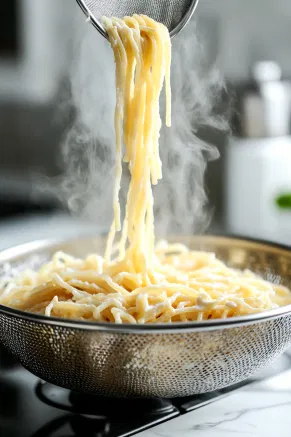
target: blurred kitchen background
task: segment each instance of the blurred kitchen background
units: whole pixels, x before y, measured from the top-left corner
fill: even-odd
[[[289,81],[291,77],[291,3],[287,0],[200,0],[195,17],[198,32],[203,43],[209,63],[216,61],[227,82],[232,109],[231,136],[209,129],[203,129],[202,137],[216,145],[221,153],[221,159],[209,164],[206,177],[210,204],[214,206],[212,230],[218,232],[228,232],[274,240],[291,244],[291,151],[290,118],[291,97]],[[96,229],[98,223],[89,223],[83,219],[69,218],[65,209],[50,191],[36,195],[35,186],[41,177],[61,175],[60,148],[75,112],[68,103],[69,95],[67,75],[74,51],[72,42],[84,17],[73,0],[10,0],[0,3],[0,248],[36,238],[66,236]]]

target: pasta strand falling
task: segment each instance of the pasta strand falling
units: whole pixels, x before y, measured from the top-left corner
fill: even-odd
[[[92,253],[82,260],[58,251],[49,263],[43,265],[39,271],[26,271],[14,277],[0,279],[0,303],[18,309],[57,317],[104,322],[140,324],[196,321],[245,315],[263,311],[291,303],[291,293],[286,287],[267,282],[248,271],[244,272],[229,268],[212,253],[192,251],[180,244],[169,245],[166,241],[155,245],[154,228],[154,201],[152,188],[162,177],[162,165],[159,154],[159,138],[161,126],[159,103],[160,94],[165,83],[166,101],[166,126],[171,125],[171,95],[170,80],[171,46],[169,33],[166,27],[143,15],[136,15],[132,17],[103,19],[113,51],[116,67],[116,107],[114,120],[116,136],[116,171],[113,198],[114,219],[108,237],[104,258]],[[122,160],[127,163],[131,176],[126,205],[125,217],[122,226],[119,199],[119,194],[122,175]],[[116,246],[116,234],[122,231]]]

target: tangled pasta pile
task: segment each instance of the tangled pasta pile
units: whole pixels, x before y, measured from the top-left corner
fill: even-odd
[[[286,287],[272,284],[259,278],[249,271],[243,272],[229,268],[222,262],[216,259],[215,254],[211,253],[189,251],[186,247],[178,244],[169,246],[166,242],[161,242],[157,245],[154,257],[155,266],[154,271],[148,271],[145,275],[131,272],[129,266],[123,266],[124,272],[120,272],[122,265],[116,270],[116,262],[106,263],[103,257],[94,254],[88,256],[85,260],[74,258],[61,252],[56,253],[51,261],[38,271],[26,271],[13,279],[3,279],[1,285],[2,291],[0,303],[26,311],[64,318],[117,323],[163,323],[195,321],[244,315],[263,311],[291,303],[291,294]]]

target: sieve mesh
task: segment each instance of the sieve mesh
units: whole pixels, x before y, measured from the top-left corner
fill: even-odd
[[[162,23],[168,28],[172,35],[182,29],[182,28],[190,18],[199,0],[116,0],[77,0],[81,7],[86,13],[90,12],[91,17],[95,20],[98,25],[102,28],[100,21],[103,15],[108,17],[115,16],[121,18],[135,14],[144,14]]]
[[[10,310],[0,305],[0,340],[21,362],[27,369],[41,378],[54,384],[70,389],[99,395],[122,396],[168,397],[185,396],[216,390],[238,382],[248,377],[268,364],[291,344],[291,311],[280,312],[275,318],[267,317],[263,320],[254,316],[251,323],[243,322],[239,326],[228,324],[223,320],[210,331],[208,322],[198,325],[193,323],[189,329],[180,326],[174,331],[158,329],[153,331],[140,327],[139,333],[131,326],[124,330],[117,326],[107,324],[75,323],[70,321],[54,320]],[[291,286],[291,251],[280,247],[245,240],[207,236],[180,240],[191,248],[213,251],[230,266],[240,268],[249,268],[271,280]],[[37,256],[42,263],[44,258],[48,258],[57,250],[63,250],[74,255],[83,256],[87,253],[102,250],[103,240],[91,238],[83,238],[71,242],[50,244],[46,243],[32,250],[26,245],[25,250],[17,248],[0,254],[0,260],[7,266],[7,262],[17,270],[28,265],[38,266],[36,262]]]

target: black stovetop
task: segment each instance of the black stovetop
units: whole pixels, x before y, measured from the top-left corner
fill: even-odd
[[[229,388],[202,395],[168,400],[162,399],[112,399],[86,395],[72,392],[41,381],[16,362],[4,349],[0,347],[0,437],[11,437],[121,437],[133,435],[144,429],[149,428],[195,409],[220,398],[247,384],[274,375],[291,368],[291,359],[288,355],[284,355],[262,374]]]

